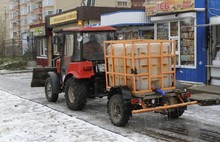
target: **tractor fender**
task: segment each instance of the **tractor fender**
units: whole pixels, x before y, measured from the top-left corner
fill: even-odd
[[[51,84],[52,82],[51,86],[52,84],[52,92],[56,94],[61,93],[62,92],[61,87],[60,80],[58,76],[55,72],[48,72],[48,76],[49,75],[51,79]]]
[[[116,87],[112,87],[110,90],[108,98],[109,100],[113,95],[117,94],[121,94],[122,95],[124,100],[131,100],[132,98],[132,93],[128,87],[129,86],[114,86]]]

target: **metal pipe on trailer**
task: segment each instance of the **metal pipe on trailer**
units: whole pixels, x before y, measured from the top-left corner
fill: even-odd
[[[144,109],[134,110],[133,109],[132,114],[136,114],[141,113],[153,111],[163,110],[175,108],[186,106],[190,105],[197,104],[197,101],[194,101],[190,102],[182,103],[178,104],[170,105],[161,106],[153,108],[148,108]]]

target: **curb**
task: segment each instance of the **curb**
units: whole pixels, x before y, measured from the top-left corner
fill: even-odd
[[[20,70],[18,71],[9,71],[3,72],[1,73],[0,71],[0,75],[11,74],[22,73],[26,73],[34,71],[32,70]]]

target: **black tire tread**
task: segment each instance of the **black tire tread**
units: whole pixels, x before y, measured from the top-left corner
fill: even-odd
[[[123,99],[122,95],[118,94],[114,95],[109,99],[108,104],[108,111],[110,118],[111,121],[113,125],[121,127],[126,125],[128,123],[130,116],[131,112],[129,112],[129,110],[125,108],[124,100]],[[119,122],[114,122],[113,118],[112,120],[111,111],[112,111],[111,104],[113,100],[114,102],[115,98],[118,102],[119,101],[120,106],[122,114],[121,112],[121,116],[122,116]]]
[[[48,83],[50,83],[52,85],[51,79],[49,76],[45,81],[45,93],[46,97],[49,102],[56,102],[58,98],[58,94],[54,93],[53,92],[51,96],[52,97],[48,96],[47,92],[47,88],[46,88]]]
[[[66,103],[69,109],[72,110],[83,110],[85,108],[87,100],[87,92],[86,85],[85,81],[81,80],[73,79],[75,78],[69,78],[66,83],[65,91]],[[68,90],[71,85],[74,88],[75,102],[73,103],[70,102],[68,95]]]

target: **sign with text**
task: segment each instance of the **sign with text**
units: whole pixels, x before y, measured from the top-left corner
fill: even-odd
[[[34,27],[36,28],[31,28],[28,33],[29,38],[30,37],[35,36],[45,36],[45,27]]]
[[[78,19],[77,18],[77,11],[73,11],[71,12],[70,12],[54,16],[50,17],[50,25],[53,25],[61,23],[70,21]]]
[[[195,0],[146,0],[146,15],[149,16],[158,14],[162,13],[171,12],[179,12],[193,10],[195,5]]]

